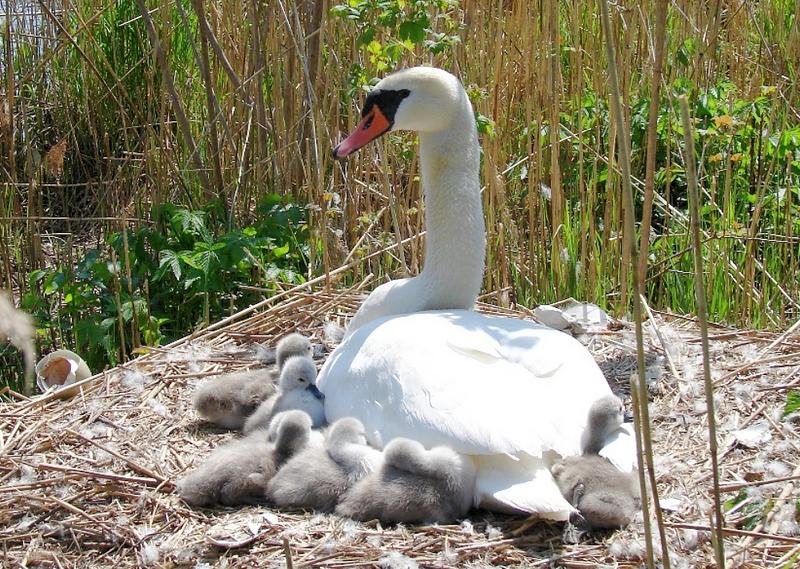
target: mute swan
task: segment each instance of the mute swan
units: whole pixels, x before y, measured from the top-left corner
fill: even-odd
[[[380,81],[366,99],[360,125],[333,152],[343,158],[390,129],[418,131],[421,172],[425,195],[426,249],[424,270],[417,277],[384,283],[369,295],[351,322],[346,337],[326,361],[317,384],[326,395],[325,410],[328,421],[352,415],[364,423],[370,442],[378,447],[396,437],[413,438],[427,447],[444,445],[473,458],[477,468],[475,500],[484,507],[502,511],[533,512],[552,519],[567,519],[575,509],[564,499],[548,468],[560,456],[578,455],[582,449],[581,440],[590,404],[611,392],[605,378],[586,348],[566,334],[522,320],[481,315],[472,311],[483,277],[485,240],[479,181],[479,147],[473,111],[465,90],[453,75],[435,68],[412,68],[392,74]]]
[[[311,358],[303,356],[292,356],[285,361],[280,375],[278,392],[262,403],[258,407],[246,420],[242,431],[247,434],[259,429],[264,429],[268,428],[273,417],[283,411],[295,409],[303,411],[311,417],[313,427],[318,427],[324,423],[325,419],[322,393],[318,389],[315,383],[317,375],[315,364]]]
[[[475,478],[474,466],[471,461],[446,447],[437,447],[427,451],[419,442],[403,438],[397,438],[389,442],[384,449],[384,461],[381,467],[358,482],[346,493],[335,510],[337,514],[363,521],[377,519],[385,523],[451,523],[468,512],[472,504]]]
[[[179,481],[177,487],[181,498],[189,504],[196,507],[207,506],[218,504],[225,505],[252,504],[264,501],[267,483],[287,458],[308,440],[307,435],[310,430],[310,420],[305,413],[297,412],[285,416],[278,427],[275,443],[267,442],[267,431],[257,431],[253,435],[233,441],[214,450],[206,461],[196,470]]]
[[[586,455],[566,457],[552,465],[551,471],[562,493],[579,512],[579,519],[591,528],[617,528],[626,526],[632,521],[641,504],[637,477],[631,472],[622,472],[610,462],[597,454],[601,449],[604,441],[622,425],[623,415],[623,404],[616,396],[608,396],[599,400],[590,408],[586,450]]]
[[[344,418],[333,424],[328,432],[324,445],[309,444],[300,452],[287,461],[267,486],[267,495],[271,502],[280,507],[304,509],[312,509],[324,512],[332,512],[340,498],[353,484],[377,468],[382,460],[381,453],[367,445],[363,426],[357,419]]]

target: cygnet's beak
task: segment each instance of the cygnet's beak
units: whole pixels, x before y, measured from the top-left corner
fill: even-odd
[[[316,398],[320,400],[324,400],[324,394],[318,389],[316,385],[312,384],[311,384],[305,389],[309,391],[310,391],[312,395]]]
[[[376,103],[362,119],[356,129],[344,140],[337,145],[333,152],[334,157],[338,159],[346,157],[386,132],[391,128],[391,124]]]

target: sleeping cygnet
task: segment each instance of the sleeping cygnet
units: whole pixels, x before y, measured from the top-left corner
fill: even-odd
[[[301,452],[289,459],[267,485],[267,496],[272,503],[280,507],[299,509],[312,509],[324,512],[333,512],[340,497],[356,482],[380,466],[382,456],[380,452],[368,446],[363,425],[356,418],[342,418],[330,427],[323,445],[308,444]]]
[[[579,512],[578,522],[592,529],[601,528],[618,528],[626,526],[632,521],[641,505],[638,480],[635,472],[622,472],[607,460],[597,454],[608,436],[621,426],[623,418],[623,409],[622,402],[614,396],[607,396],[597,401],[590,409],[587,435],[584,455],[563,458],[551,467],[551,471],[562,494]]]
[[[312,359],[305,356],[293,356],[284,362],[279,381],[278,392],[262,403],[258,407],[247,419],[244,424],[243,431],[247,434],[259,429],[264,429],[268,428],[273,417],[280,412],[292,409],[303,410],[311,417],[313,428],[321,426],[325,422],[323,396],[316,386],[316,368]]]
[[[218,426],[229,429],[240,429],[244,425],[246,418],[252,414],[262,402],[274,394],[275,388],[272,371],[265,369],[256,369],[247,371],[216,376],[198,386],[192,396],[193,405],[200,416],[209,422]]]
[[[193,404],[198,413],[208,422],[227,429],[241,429],[247,418],[257,409],[260,404],[275,393],[276,371],[262,368],[216,376],[198,386],[192,397]],[[312,349],[309,339],[298,333],[292,333],[279,340],[276,350],[276,361],[280,370],[284,362],[293,356],[310,356]]]
[[[263,502],[267,484],[287,458],[296,452],[308,442],[311,420],[305,413],[298,411],[284,416],[278,426],[274,442],[268,442],[266,431],[258,431],[247,437],[233,441],[216,449],[200,467],[177,483],[178,492],[183,500],[196,507],[220,504],[228,506]]]
[[[475,468],[469,457],[464,457],[447,447],[436,447],[428,451],[418,441],[402,438],[396,438],[388,443],[384,450],[384,463],[380,468],[357,483],[346,493],[335,510],[337,514],[363,521],[374,519],[387,523],[450,523],[465,515],[472,504],[475,482]]]
[[[601,528],[618,528],[626,526],[633,520],[641,505],[638,482],[635,474],[622,472],[604,458],[597,455],[585,455],[564,458],[551,467],[551,471],[562,494],[580,513],[579,520],[592,529]]]

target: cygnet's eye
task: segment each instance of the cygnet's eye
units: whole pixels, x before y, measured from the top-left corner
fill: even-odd
[[[299,377],[297,378],[299,383],[301,383],[301,384],[306,382],[305,378],[301,377]]]

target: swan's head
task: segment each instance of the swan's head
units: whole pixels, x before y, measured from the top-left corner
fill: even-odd
[[[361,113],[362,119],[355,131],[334,149],[334,156],[342,159],[390,130],[412,130],[422,132],[432,132],[445,129],[454,121],[457,110],[467,101],[466,94],[458,79],[444,70],[428,67],[417,67],[399,71],[382,79],[367,96]]]

